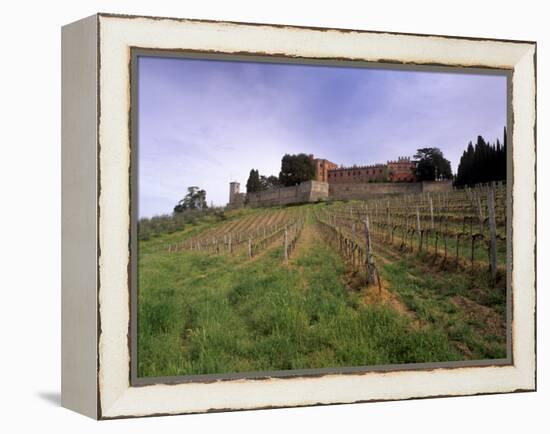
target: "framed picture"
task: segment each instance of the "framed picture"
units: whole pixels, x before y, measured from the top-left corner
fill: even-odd
[[[535,290],[536,43],[532,42],[99,14],[65,26],[62,32],[62,220],[62,405],[97,419],[530,391],[536,389]]]

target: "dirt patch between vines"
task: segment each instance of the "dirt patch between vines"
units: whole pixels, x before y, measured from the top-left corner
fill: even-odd
[[[506,322],[502,316],[489,307],[481,305],[463,296],[456,296],[451,298],[451,302],[462,310],[467,320],[479,322],[485,326],[483,331],[486,335],[501,336],[506,336]]]
[[[382,304],[388,305],[402,315],[406,316],[411,320],[414,327],[420,327],[421,323],[414,313],[402,302],[398,295],[388,290],[389,284],[386,280],[381,279],[381,287],[374,285],[366,286],[365,281],[365,277],[361,272],[353,271],[348,269],[343,279],[343,281],[350,292],[360,292],[362,296],[362,300],[365,305]],[[318,230],[316,225],[306,223],[297,242],[296,247],[289,261],[289,265],[296,266],[295,259],[298,258],[314,245],[316,241],[322,240],[322,236]],[[377,256],[383,263],[391,263],[388,259]]]
[[[348,288],[353,291],[361,291],[364,304],[368,305],[379,304],[383,304],[388,305],[401,314],[409,318],[413,323],[415,327],[420,327],[421,323],[414,313],[403,303],[398,295],[388,290],[389,284],[385,279],[381,278],[381,286],[373,285],[365,286],[365,278],[358,273],[349,273],[345,279],[345,283]]]
[[[309,286],[304,274],[304,266],[301,265],[297,265],[297,259],[301,257],[311,250],[317,240],[322,238],[316,229],[316,225],[310,223],[306,221],[297,240],[295,247],[289,258],[289,266],[294,267],[300,271],[300,280],[302,289],[306,290]]]
[[[306,222],[297,240],[295,247],[290,256],[289,261],[290,264],[294,264],[295,260],[303,255],[312,248],[316,240],[321,239],[320,235],[317,231],[314,224]]]

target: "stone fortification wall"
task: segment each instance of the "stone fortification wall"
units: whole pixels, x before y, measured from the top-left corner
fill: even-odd
[[[296,203],[314,202],[328,199],[329,191],[328,184],[324,182],[312,181],[307,181],[295,186],[290,187],[286,187],[251,193],[247,193],[246,205],[252,207],[258,207],[284,205]]]
[[[385,195],[411,194],[420,193],[422,192],[422,183],[391,183],[358,183],[336,184],[330,184],[329,191],[329,198],[332,200],[354,200],[368,199],[376,196]]]
[[[425,182],[381,183],[358,183],[336,184],[329,184],[329,200],[362,200],[367,199],[381,195],[391,195],[414,194],[425,192],[441,192],[452,191],[452,181],[434,181],[430,182],[424,181]]]
[[[390,182],[382,183],[330,183],[314,181],[308,181],[292,187],[286,187],[247,194],[245,204],[251,207],[263,207],[285,205],[296,203],[316,202],[323,200],[363,200],[382,195],[418,194],[424,192],[444,192],[453,190],[451,181],[413,182],[394,183]]]

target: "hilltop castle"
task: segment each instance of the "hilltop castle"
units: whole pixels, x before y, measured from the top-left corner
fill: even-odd
[[[394,161],[389,161],[385,164],[346,167],[340,166],[326,159],[316,158],[310,155],[315,165],[315,177],[310,181],[303,182],[295,186],[278,188],[250,193],[241,193],[239,182],[230,182],[229,206],[233,207],[250,206],[267,206],[284,205],[292,203],[313,202],[324,200],[338,200],[365,199],[375,196],[393,194],[410,194],[424,192],[432,192],[449,191],[452,187],[452,181],[443,181],[417,182],[415,172],[416,164],[408,157],[400,157]]]
[[[316,170],[315,180],[320,182],[337,183],[385,182],[416,182],[416,177],[414,172],[415,164],[409,157],[400,157],[395,161],[389,161],[385,164],[378,164],[362,166],[340,167],[336,164],[326,159],[314,158],[314,155],[309,155],[314,162]]]

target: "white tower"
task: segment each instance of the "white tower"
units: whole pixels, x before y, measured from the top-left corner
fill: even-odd
[[[229,199],[229,204],[233,204],[235,201],[240,192],[240,183],[238,182],[232,181],[234,182],[230,182]]]

